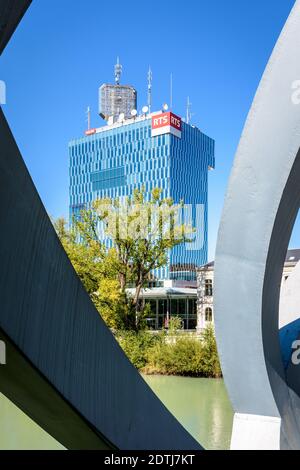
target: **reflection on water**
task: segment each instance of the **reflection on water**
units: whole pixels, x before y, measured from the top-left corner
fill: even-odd
[[[173,414],[193,436],[197,440],[201,443],[204,448],[213,450],[218,450],[229,449],[232,426],[233,412],[223,380],[219,379],[188,378],[184,377],[154,376],[143,376],[146,381],[153,390]]]
[[[158,376],[144,376],[144,378],[163,402],[190,433],[207,449],[229,449],[233,415],[223,380]],[[64,449],[61,445],[44,431],[0,393],[0,450],[27,449]]]

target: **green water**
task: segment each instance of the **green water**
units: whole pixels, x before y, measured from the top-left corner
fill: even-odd
[[[62,445],[61,445],[27,416],[4,396],[0,392],[0,450],[57,450],[64,449]]]
[[[215,379],[192,378],[160,376],[143,376],[146,381],[156,394],[173,414],[205,449],[216,450],[222,450],[229,449],[232,426],[233,412],[224,384],[223,380]]]
[[[144,376],[145,380],[174,415],[193,436],[207,449],[229,449],[233,415],[224,384],[222,380],[157,376]],[[0,450],[55,449],[62,449],[64,448],[0,393]]]

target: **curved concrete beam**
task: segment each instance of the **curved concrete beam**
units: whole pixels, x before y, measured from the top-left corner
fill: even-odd
[[[0,391],[6,395],[62,444],[70,448],[77,448],[160,449],[181,450],[201,449],[200,445],[195,441],[163,405],[131,364],[102,320],[83,287],[57,237],[24,163],[4,116],[0,110],[0,328],[9,342],[7,363],[1,371]],[[22,15],[25,2],[7,0],[0,5],[14,6],[7,24],[0,16],[0,24],[14,25]],[[4,45],[13,30],[1,32]],[[23,364],[29,374],[20,373],[20,367],[15,364]],[[49,399],[45,399],[42,395],[45,390]],[[71,422],[74,427],[69,433]]]
[[[0,55],[6,46],[19,23],[33,0],[0,0]]]
[[[236,413],[234,427],[232,448],[300,448],[300,433],[295,417],[295,404],[299,399],[291,400],[290,389],[287,383],[281,355],[278,332],[278,305],[282,270],[291,233],[300,203],[300,110],[298,90],[300,77],[299,47],[300,41],[300,1],[296,1],[295,5],[273,52],[260,84],[247,120],[236,155],[227,193],[220,226],[217,247],[215,273],[215,311],[217,340],[226,384]]]

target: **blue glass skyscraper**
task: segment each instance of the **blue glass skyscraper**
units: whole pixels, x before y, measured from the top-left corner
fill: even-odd
[[[214,141],[195,127],[184,122],[172,113],[165,112],[137,117],[97,129],[90,129],[84,137],[69,142],[70,174],[70,217],[78,216],[81,210],[97,198],[116,198],[132,195],[135,188],[144,187],[148,195],[154,187],[162,188],[162,197],[171,197],[177,203],[183,200],[185,204],[191,205],[194,224],[198,213],[196,228],[196,241],[193,246],[181,245],[171,250],[168,266],[153,273],[156,280],[195,280],[195,267],[207,263],[207,222],[208,170],[215,167]]]

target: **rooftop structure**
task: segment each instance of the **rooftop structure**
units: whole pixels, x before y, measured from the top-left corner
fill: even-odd
[[[99,90],[99,114],[103,119],[112,123],[121,116],[124,119],[129,119],[132,115],[132,111],[137,109],[137,91],[132,86],[126,85],[121,85],[120,81],[123,69],[118,57],[115,67],[115,84],[103,84]]]

